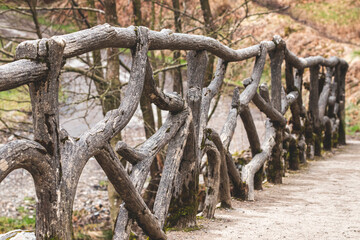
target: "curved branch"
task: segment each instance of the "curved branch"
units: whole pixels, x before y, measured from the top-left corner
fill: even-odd
[[[185,103],[181,96],[176,93],[165,93],[161,90],[157,88],[155,82],[153,78],[153,75],[152,68],[149,61],[147,61],[146,68],[145,82],[144,89],[145,93],[149,96],[150,101],[156,105],[162,110],[166,110],[174,113],[182,111],[185,107]]]
[[[289,61],[292,65],[298,69],[302,69],[317,66],[315,65],[320,65],[330,67],[334,67],[338,64],[340,63],[342,65],[347,65],[346,61],[337,57],[331,57],[327,59],[324,58],[320,56],[309,57],[307,58],[298,57],[288,49],[286,47],[285,50],[285,57],[286,61]]]
[[[209,86],[202,89],[201,111],[200,114],[201,114],[200,119],[200,134],[199,139],[202,140],[203,134],[203,130],[206,126],[208,121],[208,117],[210,105],[211,101],[214,97],[220,90],[221,86],[223,82],[227,67],[227,62],[226,62],[221,59],[218,60],[218,61],[216,70],[214,78],[210,83]]]
[[[0,148],[0,182],[11,172],[16,169],[20,168],[24,168],[30,172],[34,176],[39,176],[44,175],[48,176],[52,169],[48,162],[49,162],[50,157],[47,155],[46,150],[43,146],[36,142],[28,140],[18,140],[6,144]]]
[[[259,57],[257,57],[255,63],[251,77],[244,91],[241,93],[240,98],[240,107],[248,105],[249,102],[253,99],[257,92],[256,93],[259,84],[264,67],[266,58],[267,50],[266,45],[262,42],[260,46],[261,53]]]
[[[196,35],[177,33],[173,33],[166,29],[159,32],[155,31],[149,31],[149,39],[150,41],[149,50],[159,50],[163,49],[176,50],[205,50],[228,62],[235,61],[240,61],[261,55],[262,47],[269,51],[274,50],[276,46],[273,41],[267,41],[260,44],[237,50],[232,49],[222,44],[213,38]],[[62,38],[66,42],[66,46],[64,50],[64,58],[68,58],[83,54],[94,50],[111,47],[116,48],[132,48],[136,46],[137,42],[137,31],[134,27],[122,28],[110,26],[109,24],[104,24],[88,29],[65,35],[52,37],[55,38]],[[334,67],[337,63],[347,68],[348,65],[345,60],[334,57],[327,59],[320,57],[299,58],[287,49],[285,49],[285,56],[287,61],[291,62],[292,65],[299,69],[314,66],[317,64]],[[46,68],[40,70],[33,67],[23,72],[23,77],[18,81],[24,84],[33,81],[38,81],[42,77],[38,77],[29,79],[24,76],[33,74],[31,72],[35,70],[41,75],[45,75]],[[18,47],[19,50],[29,44],[37,47],[39,40],[22,42]],[[25,57],[27,59],[38,59],[37,54]],[[7,89],[14,88],[9,86]]]
[[[147,29],[140,27],[138,30],[139,42],[137,45],[132,65],[128,87],[126,94],[118,109],[113,110],[108,112],[103,120],[97,123],[93,128],[81,135],[78,144],[87,144],[87,154],[90,158],[97,150],[102,148],[106,142],[119,133],[126,125],[134,114],[140,99],[143,88],[145,75],[145,71],[147,59],[148,45]]]
[[[248,164],[243,167],[241,176],[243,181],[248,185],[248,200],[254,200],[254,178],[255,174],[261,167],[270,156],[271,155],[271,151],[273,147],[275,144],[275,136],[276,134],[275,129],[272,124],[268,119],[266,122],[266,134],[264,142],[263,142],[261,147],[263,151],[259,153],[254,156],[252,160]]]

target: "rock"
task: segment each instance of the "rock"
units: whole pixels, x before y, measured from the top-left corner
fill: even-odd
[[[9,239],[14,240],[36,240],[35,233],[30,231],[26,231],[18,229],[19,230],[14,230],[4,234],[0,234],[0,240],[5,240]]]

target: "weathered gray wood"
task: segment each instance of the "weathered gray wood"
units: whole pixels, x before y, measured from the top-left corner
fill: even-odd
[[[292,116],[291,122],[292,124],[292,130],[291,134],[294,135],[289,143],[289,160],[288,158],[289,163],[289,167],[297,170],[300,162],[306,162],[305,153],[305,148],[300,146],[299,139],[303,139],[304,132],[303,129],[303,125],[301,119],[302,98],[301,94],[302,90],[302,75],[300,75],[298,70],[296,74],[296,78],[294,78],[293,66],[288,62],[286,62],[286,66],[285,73],[287,92],[293,93],[295,91],[298,95],[297,100],[296,98],[295,103],[290,105],[290,108]]]
[[[221,159],[220,154],[218,150],[215,145],[210,143],[206,143],[205,150],[207,155],[208,167],[208,173],[206,186],[207,186],[206,190],[206,194],[203,212],[202,211],[202,216],[209,218],[214,218],[215,211],[218,200],[219,189],[220,181],[220,171]]]
[[[235,88],[233,94],[232,102],[230,110],[226,121],[221,131],[220,138],[225,150],[227,151],[229,147],[232,138],[237,124],[237,117],[240,103],[239,100],[239,88]],[[236,167],[231,155],[228,151],[226,154],[226,160],[227,168],[229,176],[234,188],[233,193],[235,197],[245,200],[244,193],[244,189],[240,174]]]
[[[304,58],[298,57],[296,55],[286,48],[285,51],[285,55],[286,61],[288,61],[292,65],[298,69],[302,69],[312,67],[319,65],[330,67],[333,67],[339,63],[344,63],[345,61],[336,57],[331,57],[327,59],[324,58],[319,56],[313,57]]]
[[[255,155],[261,151],[260,145],[260,141],[258,135],[255,124],[254,123],[249,107],[245,107],[242,109],[242,113],[241,111],[240,116],[244,125],[245,130],[249,141],[251,150],[253,155]]]
[[[11,63],[5,64],[0,66],[0,91],[3,91],[15,88],[25,84],[43,79],[46,77],[48,68],[46,63],[39,62],[35,61],[22,59]]]
[[[333,70],[330,68],[326,68],[326,72],[325,83],[319,97],[318,104],[319,114],[319,118],[321,122],[322,120],[325,115],[326,108],[328,104],[329,95],[331,90],[331,79],[333,74]]]
[[[146,157],[140,162],[134,166],[133,165],[131,176],[130,174],[131,181],[139,192],[142,190],[150,169],[151,164],[154,158],[159,151],[173,138],[185,121],[189,114],[189,110],[187,109],[177,114],[169,114],[167,119],[160,129],[153,135],[142,144],[136,150],[144,154]],[[114,239],[127,239],[129,236],[132,223],[128,218],[128,214],[126,210],[124,205],[121,205],[120,209],[116,223],[114,234]]]
[[[20,168],[24,168],[28,170],[34,177],[40,177],[42,176],[50,179],[54,178],[52,169],[49,164],[50,157],[47,155],[46,150],[42,145],[34,141],[26,140],[16,140],[18,141],[13,141],[6,144],[0,148],[0,154],[1,158],[0,163],[0,182],[11,172],[16,169]]]
[[[297,91],[293,91],[286,95],[285,102],[284,100],[284,105],[282,105],[281,113],[284,114],[285,114],[291,104],[296,101],[299,96],[299,93]]]
[[[214,78],[210,83],[209,86],[202,89],[202,97],[200,123],[200,128],[199,137],[200,141],[202,141],[203,135],[203,131],[206,127],[208,121],[208,117],[211,100],[218,94],[222,85],[225,74],[226,72],[227,64],[228,63],[219,58],[217,65]]]
[[[168,222],[169,226],[184,227],[196,225],[196,217],[198,206],[197,200],[198,184],[198,180],[201,161],[201,152],[199,136],[200,126],[201,107],[202,95],[202,89],[207,63],[207,55],[205,51],[191,51],[187,53],[188,69],[188,79],[187,102],[192,113],[193,119],[190,129],[182,161],[181,162],[179,173],[176,177],[175,182],[175,188],[169,211],[169,215]],[[178,212],[185,212],[185,214],[179,216]]]
[[[223,125],[220,136],[221,140],[223,143],[224,147],[226,150],[228,149],[235,130],[237,123],[237,118],[239,106],[239,97],[240,93],[239,92],[239,88],[235,88],[233,92],[232,104],[227,118],[224,125]]]
[[[271,103],[270,97],[269,95],[269,91],[268,87],[266,83],[262,83],[259,87],[259,93],[261,97],[266,101],[264,102]]]
[[[324,150],[329,151],[331,151],[332,145],[332,134],[333,134],[332,130],[333,128],[331,119],[326,116],[324,116],[322,120],[322,125],[324,126],[325,130],[325,135],[323,139],[323,146]]]
[[[253,157],[260,152],[261,152],[260,142],[256,128],[249,108],[248,107],[244,107],[240,113],[240,116],[242,120],[244,127],[246,131],[247,135],[249,141],[252,154]],[[256,173],[254,181],[254,186],[256,190],[262,190],[263,174],[263,167],[261,167],[257,173]],[[254,97],[255,99],[255,96],[258,96],[257,92]]]
[[[338,97],[337,97],[339,104],[339,108],[338,117],[340,121],[339,126],[339,141],[338,139],[339,144],[345,145],[346,143],[346,136],[345,109],[345,80],[348,68],[349,67],[347,63],[345,62],[346,63],[341,63],[341,65],[338,83]]]
[[[343,59],[332,57],[327,59],[320,57],[299,58],[287,49],[283,41],[279,38],[240,50],[233,50],[211,38],[194,35],[173,33],[168,30],[157,32],[141,27],[117,28],[107,24],[71,34],[21,43],[17,48],[16,59],[27,58],[0,67],[0,91],[11,89],[29,83],[34,115],[35,142],[13,142],[0,149],[0,182],[10,171],[20,167],[27,168],[34,178],[39,202],[37,206],[37,238],[49,237],[70,240],[72,227],[71,220],[76,187],[83,168],[90,157],[95,154],[111,181],[117,183],[116,188],[122,195],[126,204],[120,209],[114,239],[128,239],[132,219],[136,219],[139,224],[150,237],[156,239],[167,238],[162,231],[171,196],[175,194],[169,212],[169,225],[188,226],[196,223],[198,180],[202,134],[206,124],[210,101],[219,91],[225,74],[227,62],[257,57],[251,77],[245,81],[246,88],[241,95],[235,90],[232,106],[220,137],[213,131],[210,135],[212,151],[208,150],[209,170],[215,174],[210,185],[217,186],[215,173],[220,165],[223,187],[222,202],[231,203],[228,184],[230,176],[234,189],[250,199],[254,199],[254,175],[264,163],[272,151],[276,158],[281,157],[282,127],[287,123],[283,115],[290,104],[294,135],[287,134],[293,153],[299,151],[300,161],[304,161],[305,144],[301,121],[305,119],[305,140],[313,139],[313,128],[320,140],[321,136],[321,123],[325,128],[324,149],[331,149],[333,137],[335,147],[339,136],[339,142],[345,145],[345,79],[348,65]],[[134,53],[129,85],[123,101],[119,108],[109,112],[95,127],[85,133],[76,141],[59,129],[58,112],[58,78],[64,59],[105,47],[119,47],[132,48]],[[135,111],[143,91],[160,108],[171,112],[166,123],[154,135],[141,145],[134,149],[121,142],[117,146],[118,152],[134,165],[130,179],[108,143],[129,122]],[[188,55],[188,77],[189,89],[186,103],[179,95],[166,93],[156,88],[147,54],[149,49],[192,50]],[[237,114],[242,114],[252,147],[258,150],[250,163],[243,168],[242,179],[227,149],[234,133]],[[169,142],[167,158],[155,206],[156,218],[145,205],[139,193],[142,189],[155,155]],[[252,99],[274,122],[267,121],[266,139],[260,152],[259,141],[256,132],[248,107]],[[208,88],[202,89],[202,83],[207,62],[205,50],[220,57],[215,77]],[[271,59],[272,83],[272,100],[270,104],[269,93],[266,87],[260,86],[260,95],[256,92],[264,66],[267,51]],[[301,99],[303,69],[309,67],[311,72],[309,118]],[[319,88],[318,75],[319,65],[336,69],[334,83],[331,83],[332,73],[327,72],[325,84]],[[284,55],[286,60],[286,95],[281,85],[281,65]],[[218,193],[214,192],[207,213],[213,216]],[[186,216],[176,218],[176,212],[186,211]],[[294,80],[293,67],[298,68]],[[308,149],[312,150],[313,143],[308,142]],[[320,147],[320,141],[316,141],[318,153]],[[328,105],[328,117],[324,116]],[[272,179],[272,173],[268,172],[268,178]],[[129,220],[127,208],[131,214]]]
[[[53,173],[51,185],[42,184],[41,188],[47,188],[37,192],[39,198],[42,204],[38,204],[38,212],[36,222],[36,237],[40,239],[49,237],[69,239],[71,235],[71,226],[69,226],[71,219],[69,219],[67,214],[61,214],[57,212],[61,207],[61,195],[66,193],[59,190],[59,184],[62,180],[60,148],[59,129],[59,109],[58,105],[59,79],[60,70],[62,66],[63,52],[66,43],[61,39],[46,39],[46,52],[41,54],[47,55],[45,59],[49,69],[46,77],[40,81],[30,83],[29,86],[33,116],[34,140],[41,144],[46,150],[49,157],[48,161],[50,165],[48,171]],[[30,54],[39,55],[41,49],[34,48],[24,49],[24,54]],[[64,201],[65,208],[71,208]],[[55,218],[59,219],[55,223],[51,223]]]
[[[240,95],[240,107],[248,105],[248,104],[253,98],[256,93],[261,77],[264,68],[266,57],[267,51],[266,47],[264,43],[260,43],[260,56],[256,57],[256,58],[252,74],[250,80],[250,82],[245,89]]]
[[[189,106],[192,111],[194,125],[195,131],[195,140],[199,146],[199,142],[200,122],[201,116],[202,94],[202,89],[206,68],[208,59],[206,51],[190,51],[187,56],[188,68],[188,90],[187,99]],[[199,162],[199,159],[196,161]]]
[[[273,121],[274,121],[278,122],[280,126],[285,126],[286,124],[286,120],[283,116],[278,110],[273,107],[271,103],[268,103],[257,93],[256,92],[252,100],[254,104],[258,107],[261,112],[262,112],[269,118]]]
[[[88,155],[92,156],[96,150],[102,147],[104,143],[109,141],[113,137],[117,135],[126,125],[130,120],[134,113],[140,100],[141,94],[143,88],[145,76],[145,72],[147,60],[148,43],[147,28],[139,28],[138,31],[139,42],[137,46],[135,55],[133,59],[129,82],[125,96],[118,109],[112,110],[107,113],[104,119],[99,122],[91,129],[80,136],[80,141],[87,145]]]
[[[289,144],[288,153],[289,151],[288,157],[289,169],[294,170],[299,170],[300,166],[299,165],[300,162],[299,157],[299,149],[297,141],[298,141],[297,136],[298,135],[293,134],[289,134]]]
[[[274,108],[275,109],[280,112],[281,110],[281,92],[282,88],[281,81],[281,67],[284,57],[284,52],[285,44],[283,40],[278,36],[274,36],[273,42],[274,41],[276,45],[275,50],[269,52],[270,59],[271,73],[271,102]],[[282,178],[284,166],[282,160],[282,151],[283,153],[282,145],[283,139],[282,135],[283,131],[281,126],[278,122],[274,122],[275,131],[276,133],[275,142],[276,142],[272,150],[271,158],[269,160],[267,164],[267,179],[269,182],[277,184],[282,183]]]
[[[310,90],[309,103],[309,107],[308,107],[313,127],[313,132],[315,133],[314,148],[314,152],[315,156],[321,156],[321,137],[322,139],[321,132],[321,121],[319,117],[319,107],[318,103],[319,99],[319,65],[310,68]]]
[[[158,106],[161,110],[165,110],[173,112],[177,112],[182,111],[185,107],[185,103],[184,101],[179,94],[175,93],[164,93],[161,89],[157,88],[155,82],[153,78],[153,74],[151,66],[149,61],[147,61],[146,70],[145,81],[144,90],[145,92],[148,96],[152,103],[153,103]]]
[[[189,133],[189,127],[192,120],[192,116],[193,115],[189,114],[184,124],[178,131],[175,136],[171,139],[169,143],[164,166],[161,178],[156,196],[153,210],[160,223],[161,227],[163,227],[166,219],[172,195],[173,183],[176,175],[178,171],[185,147],[187,138]]]
[[[276,44],[276,49],[272,51],[269,51],[271,72],[271,101],[272,105],[276,110],[281,111],[281,91],[282,87],[281,82],[281,68],[282,62],[284,58],[284,52],[283,54],[285,42],[278,36],[274,36],[273,40]]]
[[[262,150],[263,151],[255,155],[251,161],[244,167],[243,168],[241,173],[242,181],[246,183],[248,191],[247,200],[253,201],[255,199],[254,196],[254,176],[255,174],[261,167],[270,156],[273,148],[275,144],[275,139],[276,133],[275,129],[272,124],[268,119],[266,122],[266,128],[265,139],[261,146]]]
[[[129,211],[129,215],[136,220],[139,225],[144,231],[151,239],[167,239],[166,235],[162,230],[160,223],[157,218],[153,215],[146,205],[144,201],[130,179],[122,164],[115,154],[112,150],[110,145],[105,149],[98,152],[95,156],[96,159],[106,174],[108,178],[125,203],[125,208]]]
[[[226,151],[220,138],[220,137],[217,132],[213,129],[207,128],[205,132],[206,132],[206,138],[212,141],[215,145],[219,152],[220,156],[221,163],[220,168],[220,179],[219,194],[219,198],[221,202],[221,207],[226,208],[231,208],[231,198],[230,187],[228,171],[226,159]]]
[[[140,151],[139,151],[128,146],[125,142],[119,141],[116,145],[115,149],[118,154],[124,158],[122,159],[124,159],[134,165],[143,160],[148,156],[146,155]]]
[[[23,168],[30,172],[34,180],[36,194],[38,199],[36,207],[36,220],[40,222],[37,223],[36,234],[37,237],[58,235],[57,228],[61,231],[63,230],[59,228],[60,219],[57,213],[58,203],[55,201],[48,201],[51,199],[57,199],[57,189],[55,188],[57,180],[56,175],[56,170],[51,165],[51,157],[43,146],[36,142],[27,140],[16,140],[18,141],[13,141],[6,144],[0,148],[0,182],[12,171],[19,168]],[[54,219],[58,219],[58,221],[54,221]]]
[[[149,31],[150,46],[149,50],[159,50],[163,49],[180,50],[206,50],[228,62],[233,61],[239,61],[251,58],[257,56],[261,53],[261,44],[242,49],[234,50],[223,45],[215,39],[203,36],[177,33],[173,33],[169,30],[164,29],[160,32],[153,31]],[[108,24],[104,24],[88,29],[56,37],[64,39],[66,46],[64,50],[64,58],[70,58],[88,52],[103,48],[132,48],[136,46],[137,40],[137,34],[138,28],[133,27],[123,28],[113,27]],[[286,49],[285,53],[287,60],[291,62],[294,66],[300,69],[317,65],[317,64],[332,67],[339,63],[343,65],[347,64],[344,60],[334,57],[327,59],[320,57],[299,58]],[[39,81],[41,77],[34,74],[32,79],[26,79],[26,76],[31,75],[35,68],[32,67],[25,70],[20,77],[15,85],[10,85],[5,89],[14,88],[11,86],[17,86],[21,83],[27,83],[31,81]],[[268,51],[275,50],[275,43],[271,41],[261,43]],[[42,68],[37,68],[37,74],[42,76],[46,73],[45,65],[42,65]],[[35,55],[29,57],[33,59],[39,57]],[[29,44],[34,46],[39,44]]]

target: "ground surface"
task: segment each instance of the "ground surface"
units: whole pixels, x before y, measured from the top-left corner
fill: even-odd
[[[168,234],[169,239],[286,239],[360,239],[360,163],[360,141],[352,141],[345,147],[341,147],[334,156],[326,157],[311,161],[307,167],[296,173],[287,173],[282,185],[265,185],[264,191],[256,191],[255,202],[245,202],[233,201],[233,210],[216,210],[215,220],[198,220],[199,224],[203,227],[200,231],[184,232],[173,231]]]

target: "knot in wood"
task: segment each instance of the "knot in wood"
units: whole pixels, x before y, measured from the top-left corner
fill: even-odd
[[[272,40],[276,46],[277,47],[284,48],[286,44],[284,40],[278,35],[274,35],[273,40]]]
[[[247,78],[243,80],[243,84],[245,88],[246,87],[252,83],[253,81],[253,79],[251,78]]]
[[[57,36],[50,38],[51,39],[46,38],[35,40],[25,41],[19,44],[16,50],[15,58],[16,60],[23,59],[40,60],[40,61],[44,60],[49,57],[51,49],[51,45],[58,45],[61,52],[62,52],[65,47],[66,43],[64,39],[58,36]]]
[[[200,89],[195,87],[191,88],[188,91],[188,97],[189,101],[194,102],[199,101],[201,97],[202,94]]]
[[[159,32],[169,35],[173,34],[173,31],[170,29],[163,29]]]

